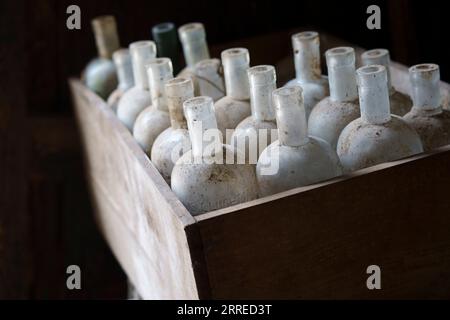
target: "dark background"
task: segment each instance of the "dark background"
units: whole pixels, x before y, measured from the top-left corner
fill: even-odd
[[[274,32],[286,31],[285,48],[273,47],[270,42],[262,46],[269,63],[290,51],[289,30],[299,27],[306,27],[330,33],[365,48],[384,47],[390,49],[392,59],[408,65],[424,62],[440,63],[442,79],[448,81],[450,77],[447,13],[443,1],[359,1],[281,0],[181,1],[57,1],[53,0],[23,1],[1,0],[0,5],[0,276],[0,298],[126,298],[126,278],[96,228],[83,171],[82,149],[72,111],[67,82],[67,77],[79,74],[83,67],[96,53],[89,20],[97,15],[110,14],[116,15],[122,46],[136,40],[149,38],[151,26],[159,22],[172,21],[178,25],[198,20],[205,24],[212,51],[216,55],[223,44],[238,39],[251,38]],[[68,291],[65,286],[65,268],[71,264],[80,265],[82,272],[82,291]],[[372,3],[381,6],[382,30],[368,30],[366,26],[366,7]],[[81,7],[82,29],[69,31],[66,27],[66,7],[74,3]]]

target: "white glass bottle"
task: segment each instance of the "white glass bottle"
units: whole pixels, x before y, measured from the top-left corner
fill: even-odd
[[[279,140],[274,142],[263,151],[258,161],[256,169],[260,196],[265,196],[294,188],[311,184],[341,175],[342,171],[336,151],[325,141],[319,138],[308,136],[306,114],[303,102],[301,86],[279,88],[273,92],[273,96],[276,113]]]
[[[388,50],[384,49],[373,49],[362,53],[361,58],[363,65],[382,65],[386,68],[387,72],[388,86],[389,90],[390,104],[391,113],[400,116],[402,116],[409,112],[412,106],[412,102],[409,96],[399,92],[393,87],[391,82],[390,67],[390,55]]]
[[[326,51],[326,57],[330,90],[330,96],[323,99],[313,108],[308,121],[308,133],[309,135],[321,138],[328,142],[335,151],[340,133],[348,123],[360,117],[358,94],[355,70],[355,53],[353,48],[347,47],[338,47]]]
[[[152,102],[151,106],[146,107],[137,117],[133,128],[133,136],[146,153],[146,154],[150,156],[152,146],[155,140],[160,133],[170,126],[170,120],[164,84],[164,82],[173,78],[173,71],[171,62],[169,58],[157,58],[148,65],[148,74],[149,84]]]
[[[236,128],[231,139],[233,145],[245,153],[246,163],[256,164],[258,158],[261,152],[270,144],[278,139],[276,127],[276,121],[272,98],[272,93],[276,88],[276,76],[275,67],[268,65],[260,65],[248,69],[248,74],[250,89],[250,98],[252,115],[243,120]]]
[[[220,87],[223,92],[223,78],[221,74],[214,71],[214,67],[212,68],[213,72],[207,70],[211,70],[211,65],[204,66],[200,65],[200,70],[196,70],[199,62],[210,59],[210,55],[207,43],[205,29],[203,23],[194,23],[183,24],[178,30],[179,38],[182,45],[186,66],[178,75],[182,77],[191,77],[194,84],[194,93],[196,96],[204,94],[208,95],[208,96],[216,94],[214,89],[212,93],[207,91],[200,92],[200,88],[204,87],[208,88],[209,82],[216,83],[218,75],[222,78]],[[204,75],[197,76],[199,72]],[[212,75],[211,79],[208,74]]]
[[[115,65],[111,59],[113,52],[119,49],[119,41],[116,23],[114,16],[101,16],[92,20],[91,22],[98,52],[98,57],[90,62],[84,70],[83,76],[86,86],[95,92],[105,100],[117,86],[117,78]]]
[[[440,81],[440,75],[439,66],[435,64],[420,64],[414,66],[409,69],[409,74],[412,90],[413,106],[410,112],[404,116],[404,120],[416,130],[421,137],[425,152],[445,145],[450,144],[450,111],[443,109],[439,85]]]
[[[194,72],[194,77],[199,95],[210,96],[215,102],[221,98],[225,95],[225,86],[223,76],[221,73],[221,63],[219,59],[207,59],[201,61],[196,64]]]
[[[292,35],[292,44],[294,55],[294,59],[296,78],[288,82],[286,86],[300,85],[303,89],[304,101],[307,119],[309,118],[309,115],[314,106],[322,99],[329,95],[328,81],[326,77],[321,75],[320,56],[320,44],[319,33],[312,31],[307,31]]]
[[[113,53],[113,60],[116,67],[118,79],[119,83],[116,89],[110,94],[108,98],[107,103],[112,109],[116,113],[118,103],[120,99],[127,90],[134,86],[134,82],[131,61],[131,57],[129,49],[119,49]]]
[[[170,185],[172,171],[175,164],[182,155],[191,149],[191,144],[186,120],[184,115],[183,106],[184,101],[194,97],[194,91],[192,81],[190,78],[177,77],[169,80],[165,83],[165,90],[170,117],[171,126],[162,132],[155,140],[151,152],[151,160],[168,184]]]
[[[135,121],[139,113],[151,104],[152,101],[149,89],[149,83],[146,66],[156,58],[156,47],[153,41],[138,41],[130,44],[129,46],[131,55],[134,80],[135,85],[123,95],[118,104],[117,111],[117,115],[120,121],[131,131],[132,131]]]
[[[188,125],[192,148],[178,160],[172,172],[171,185],[174,192],[190,212],[195,215],[255,199],[257,195],[257,185],[254,166],[246,164],[238,164],[236,160],[237,154],[234,148],[222,143],[220,132],[217,127],[213,106],[213,100],[209,97],[202,96],[190,99],[184,102],[184,110]]]
[[[248,50],[244,48],[233,48],[222,51],[221,55],[225,81],[226,91],[226,95],[215,103],[215,111],[218,127],[226,141],[230,141],[226,135],[227,129],[235,129],[240,122],[251,115],[249,84],[247,70],[249,69],[250,59]],[[233,131],[228,130],[228,134]]]
[[[403,119],[390,113],[386,67],[379,65],[372,65],[359,68],[357,74],[361,113],[361,117],[353,121],[345,127],[339,138],[337,148],[337,152],[344,170],[348,172],[382,163],[391,161],[406,157],[423,152],[423,147],[419,136],[414,129],[407,124]]]

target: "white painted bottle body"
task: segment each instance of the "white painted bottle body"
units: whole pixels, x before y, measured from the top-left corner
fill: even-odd
[[[308,136],[307,131],[306,113],[303,103],[301,87],[297,86],[280,88],[273,92],[279,139],[267,147],[261,154],[256,167],[260,196],[265,196],[302,186],[308,185],[335,177],[342,173],[338,156],[328,143],[319,138]]]
[[[120,100],[117,109],[117,115],[120,120],[131,132],[137,117],[142,110],[151,105],[152,101],[151,95],[149,89],[149,83],[146,66],[154,60],[156,56],[156,47],[153,41],[138,41],[130,44],[129,46],[131,55],[134,80],[135,85],[124,94]]]
[[[250,59],[248,50],[244,48],[234,48],[223,51],[221,55],[225,78],[226,96],[215,102],[214,106],[218,127],[226,141],[230,141],[231,137],[227,137],[227,128],[229,134],[236,128],[239,123],[251,115],[249,84],[247,72],[250,64]]]
[[[319,33],[312,31],[307,31],[294,34],[291,39],[294,55],[294,61],[296,74],[296,78],[289,81],[285,86],[292,86],[299,85],[303,88],[304,103],[306,111],[307,120],[313,108],[313,107],[324,98],[329,95],[328,81],[326,77],[321,75],[320,56],[320,44]]]
[[[276,78],[275,67],[268,65],[261,65],[248,69],[248,73],[250,88],[250,99],[252,115],[248,117],[239,123],[234,132],[231,139],[232,145],[236,147],[245,154],[245,159],[247,163],[256,164],[259,156],[264,149],[270,144],[278,139],[278,135],[275,116],[275,112],[273,106],[272,93],[276,88]]]
[[[119,42],[115,18],[112,16],[101,16],[92,20],[92,25],[99,57],[91,61],[86,67],[83,73],[83,79],[87,87],[98,94],[101,98],[106,99],[117,86],[118,81],[117,78],[115,65],[111,59],[113,52],[119,49]]]
[[[146,153],[146,154],[150,156],[152,147],[155,140],[160,133],[170,126],[170,119],[168,109],[164,82],[173,78],[173,71],[171,62],[169,58],[157,58],[147,66],[149,85],[152,102],[151,106],[146,107],[137,117],[133,127],[133,136]]]
[[[113,53],[113,59],[117,72],[118,79],[119,83],[116,89],[110,94],[106,103],[110,106],[114,113],[116,113],[119,101],[125,92],[134,86],[134,82],[131,61],[131,56],[128,49],[119,49]]]
[[[191,149],[191,144],[186,120],[184,116],[183,106],[183,102],[194,97],[194,90],[191,78],[184,78],[178,77],[165,82],[165,89],[170,117],[171,126],[162,132],[156,139],[153,145],[151,153],[151,160],[168,184],[170,185],[171,181],[171,176],[173,168],[180,157]]]
[[[391,114],[402,116],[409,112],[412,106],[412,102],[409,96],[397,91],[392,85],[391,81],[390,68],[390,55],[388,50],[384,49],[374,49],[364,52],[361,56],[361,58],[363,65],[382,65],[386,68],[387,72],[387,79],[389,91],[390,106]]]
[[[442,99],[439,86],[440,78],[439,66],[435,64],[422,64],[413,66],[409,70],[410,79],[412,90],[413,106],[410,112],[402,118],[417,131],[421,138],[425,151],[429,151],[442,146],[450,144],[450,111],[443,109],[442,104]]]
[[[172,172],[171,187],[180,200],[193,215],[204,213],[255,199],[257,195],[257,187],[256,178],[253,166],[246,164],[239,164],[234,160],[237,156],[235,149],[228,145],[222,144],[213,109],[213,100],[209,97],[196,97],[183,102],[192,144],[192,149],[182,156],[177,162]],[[207,138],[208,134],[212,140]]]
[[[336,150],[338,138],[346,125],[360,116],[360,112],[355,72],[355,56],[354,49],[349,47],[338,47],[326,51],[326,57],[328,70],[330,90],[330,96],[323,99],[314,107],[309,117],[308,124],[308,133],[312,136],[318,137],[328,142],[333,149]]]
[[[390,114],[389,105],[389,98],[387,82],[387,76],[385,67],[380,65],[373,65],[360,68],[357,72],[361,112],[361,117],[353,121],[345,127],[340,136],[338,142],[337,151],[344,170],[348,172],[414,155],[423,152],[423,147],[419,135],[403,120],[400,117]]]

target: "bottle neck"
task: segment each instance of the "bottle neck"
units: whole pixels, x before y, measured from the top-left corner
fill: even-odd
[[[419,65],[416,65],[410,68],[409,73],[412,92],[413,108],[429,111],[438,111],[443,108],[441,106],[440,81],[440,75],[439,66],[435,64],[423,64]]]
[[[389,96],[389,93],[387,85],[387,73],[385,67],[378,65],[372,65],[370,66],[362,67],[358,69],[359,98],[361,113],[361,118],[366,122],[371,124],[380,125],[388,122],[391,120]]]
[[[165,89],[171,123],[171,127],[174,129],[187,129],[187,124],[183,109],[183,104],[185,101],[194,97],[194,91],[193,84],[191,79],[179,78],[175,78],[170,80],[165,83]]]
[[[388,89],[390,93],[394,92],[394,88],[392,87],[390,69],[390,55],[388,50],[386,49],[374,49],[364,52],[361,56],[362,64],[366,66],[371,65],[381,65],[385,67],[386,68],[387,76],[387,81]]]
[[[115,18],[112,16],[102,16],[92,20],[92,26],[95,38],[98,54],[100,58],[111,59],[114,52],[120,48],[119,41]]]
[[[149,85],[152,103],[152,106],[158,110],[168,112],[167,100],[164,83],[169,80],[173,78],[173,72],[171,62],[169,58],[158,58],[148,65],[148,71]]]
[[[310,141],[307,132],[307,125],[306,114],[302,94],[302,90],[300,86],[293,86],[295,87],[282,88],[275,90],[273,94],[275,108],[276,110],[276,116],[278,132],[278,138],[281,145],[293,147],[298,147],[306,144]]]
[[[223,51],[221,55],[224,72],[224,76],[227,96],[239,100],[248,100],[250,95],[249,90],[249,82],[247,72],[250,62],[248,50],[243,48],[234,48]]]
[[[156,47],[153,41],[138,41],[130,44],[130,49],[135,86],[141,89],[145,90],[149,90],[149,83],[148,74],[146,68],[147,65],[154,61],[156,57]]]
[[[259,66],[255,66],[247,70],[250,87],[250,95],[252,115],[255,120],[260,121],[271,121],[275,120],[275,113],[272,102],[272,93],[276,88],[276,80],[275,67],[268,65],[263,65]]]
[[[131,88],[134,84],[133,73],[132,68],[131,57],[128,49],[121,49],[113,53],[113,60],[115,64],[117,72],[119,83],[118,88],[125,90]]]
[[[320,55],[320,42],[318,33],[310,31],[294,34],[292,37],[292,43],[294,51],[294,61],[296,73],[296,79],[298,79],[300,83],[305,83],[319,81],[321,78]]]
[[[183,51],[186,62],[187,68],[194,68],[197,63],[210,58],[208,47],[205,39],[203,40],[199,39],[199,40],[187,43],[183,43]]]
[[[344,102],[352,101],[358,98],[358,93],[355,72],[355,56],[354,49],[350,47],[338,47],[327,50],[325,54],[327,63],[331,101]]]
[[[202,96],[190,99],[184,102],[184,110],[187,121],[192,148],[192,152],[194,159],[202,159],[219,156],[221,159],[222,149],[222,141],[220,132],[217,128],[217,124],[213,107],[213,100],[209,97]]]

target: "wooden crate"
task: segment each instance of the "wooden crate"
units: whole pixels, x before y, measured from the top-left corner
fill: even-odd
[[[98,223],[112,250],[141,296],[146,299],[263,298],[312,299],[431,298],[450,298],[450,145],[428,153],[389,163],[378,165],[321,183],[296,189],[193,217],[183,206],[130,134],[101,99],[75,79],[71,79],[70,84],[76,113],[83,137],[89,180],[96,205]],[[392,69],[393,84],[402,92],[408,92],[407,68],[393,62]],[[368,290],[366,284],[368,265],[378,265],[381,269],[381,290]],[[280,62],[277,69],[282,75],[292,64],[289,58]],[[447,104],[450,86],[442,82],[442,88]],[[334,40],[321,45],[324,49],[338,43]]]

